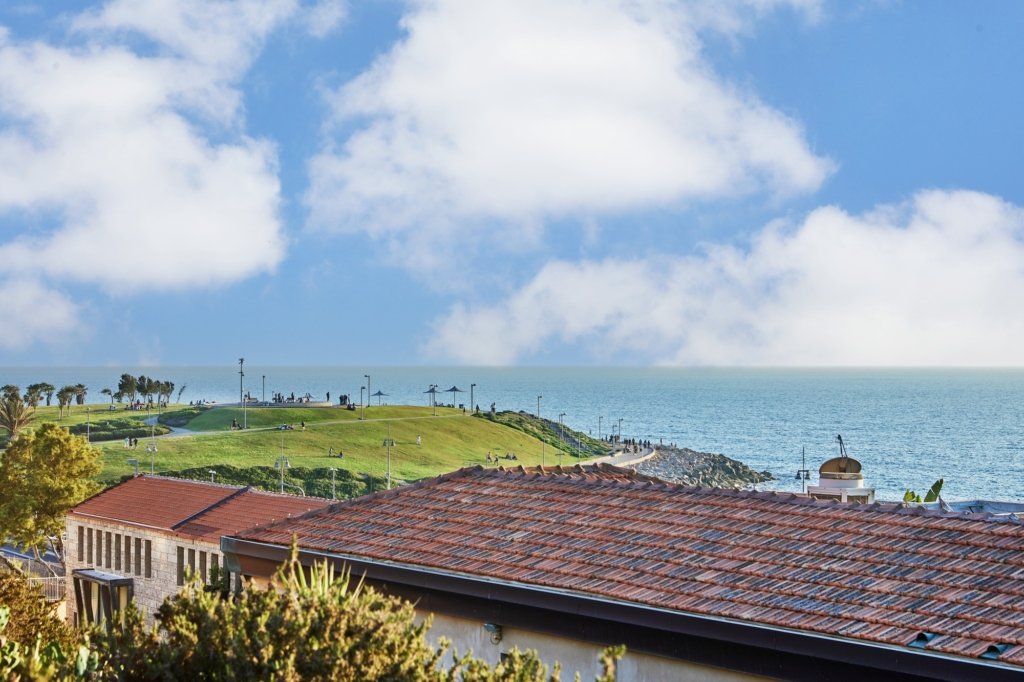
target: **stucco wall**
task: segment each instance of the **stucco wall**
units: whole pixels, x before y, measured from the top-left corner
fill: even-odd
[[[219,544],[179,537],[160,531],[104,521],[68,516],[66,524],[67,530],[67,609],[69,621],[73,623],[76,609],[72,571],[81,568],[94,568],[103,572],[133,578],[134,600],[150,620],[165,598],[177,593],[180,587],[177,583],[177,547],[186,548],[185,564],[188,565],[188,548],[196,551],[196,568],[198,572],[200,552],[207,552],[207,572],[212,564],[211,557],[215,554],[221,563]],[[95,532],[103,532],[103,548],[99,562],[79,559],[79,527],[94,530],[94,552],[96,547]],[[143,559],[141,575],[136,575],[134,569],[135,555],[134,538],[141,538],[144,552],[146,539],[151,542],[151,577],[147,578],[145,574],[145,563]],[[109,531],[112,540],[118,534],[122,535],[121,556],[121,569],[117,569],[112,547],[110,565],[106,563],[106,535]],[[124,537],[132,539],[132,566],[126,570],[124,563]]]
[[[596,644],[512,628],[502,627],[502,640],[497,644],[492,644],[482,622],[443,615],[434,614],[432,627],[428,636],[435,644],[440,636],[449,638],[460,654],[472,648],[473,654],[493,664],[499,662],[501,654],[517,647],[521,650],[536,649],[549,668],[557,661],[562,665],[562,679],[572,679],[573,674],[578,671],[583,681],[592,680],[600,671],[599,655],[603,647]],[[618,668],[618,682],[710,682],[762,680],[769,679],[653,655],[627,651]]]

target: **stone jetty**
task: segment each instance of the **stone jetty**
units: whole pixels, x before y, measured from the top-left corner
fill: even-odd
[[[687,448],[658,446],[658,452],[654,457],[630,466],[638,473],[692,486],[727,488],[746,488],[775,478],[767,471],[759,472],[740,462],[720,454],[698,452]]]

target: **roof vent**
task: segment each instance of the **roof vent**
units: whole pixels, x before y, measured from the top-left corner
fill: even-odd
[[[999,643],[995,644],[989,645],[984,653],[980,654],[980,658],[993,660],[997,660],[1011,645],[1007,643]]]
[[[930,641],[936,637],[936,633],[924,631],[918,633],[914,640],[909,643],[908,646],[921,649],[925,649]]]

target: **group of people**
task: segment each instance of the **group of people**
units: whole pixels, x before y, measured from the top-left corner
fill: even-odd
[[[518,459],[515,453],[511,452],[507,452],[504,456],[500,456],[496,454],[492,456],[491,452],[487,451],[486,460],[489,462],[497,462],[502,459],[509,460],[516,460]]]
[[[125,437],[123,443],[123,449],[134,449],[137,447],[139,439],[134,437]]]

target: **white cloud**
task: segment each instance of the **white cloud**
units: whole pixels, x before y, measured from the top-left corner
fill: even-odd
[[[240,133],[238,78],[246,71],[268,31],[294,11],[294,2],[200,2],[118,0],[75,20],[75,29],[92,40],[85,48],[13,41],[9,35],[0,42],[0,212],[14,236],[0,242],[0,275],[95,283],[114,293],[128,294],[155,289],[180,289],[227,283],[274,269],[284,255],[285,240],[278,212],[280,200],[275,146]],[[146,36],[167,48],[155,56],[143,56],[117,43],[122,30]],[[188,114],[197,110],[220,125],[212,134],[202,129]],[[23,217],[34,218],[39,228],[19,231],[14,221]]]
[[[717,77],[701,54],[700,30],[737,32],[757,15],[784,3],[814,13],[818,3],[751,0],[747,2],[680,4],[659,0],[512,0],[486,3],[442,0],[415,3],[403,22],[408,37],[331,97],[338,126],[324,150],[311,161],[311,186],[306,198],[313,227],[366,232],[378,238],[416,242],[404,255],[413,266],[431,260],[428,251],[496,226],[527,227],[533,237],[546,219],[568,216],[581,217],[766,191],[782,195],[815,190],[831,170],[831,162],[810,150],[798,123]],[[352,125],[358,129],[345,139],[340,139]]]
[[[38,281],[30,280],[0,280],[0,347],[22,349],[39,342],[72,341],[71,336],[81,323],[77,306],[61,293],[47,288]]]
[[[760,232],[745,251],[729,246],[711,246],[703,256],[655,259],[549,263],[527,285],[496,304],[479,307],[456,306],[437,325],[429,350],[436,357],[465,363],[504,364],[542,354],[546,346],[556,341],[581,346],[592,360],[625,355],[657,363],[679,365],[781,365],[992,366],[1024,364],[1024,311],[1024,210],[984,193],[925,191],[900,206],[884,206],[858,217],[831,206],[813,211],[800,225],[772,224]]]
[[[305,14],[305,24],[308,32],[314,37],[323,38],[335,29],[347,18],[348,4],[342,0],[320,0],[309,7]]]

